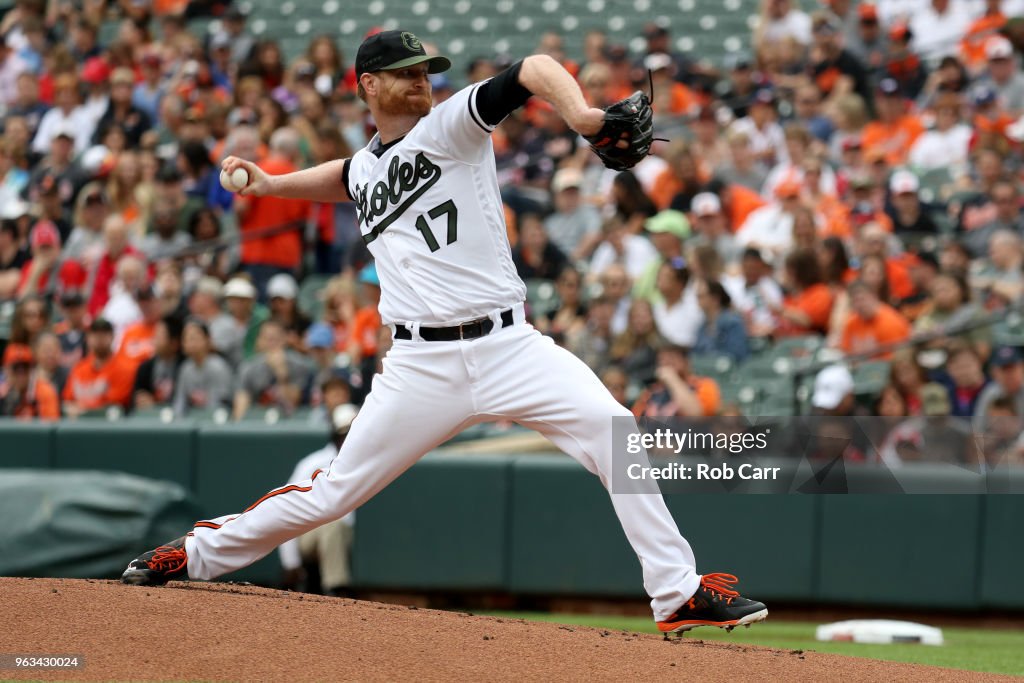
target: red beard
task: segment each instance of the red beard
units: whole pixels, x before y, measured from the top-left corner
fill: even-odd
[[[395,94],[391,91],[383,91],[378,101],[378,105],[382,113],[393,116],[413,116],[422,117],[428,115],[432,106],[432,101],[429,91],[423,90],[415,95],[407,93]]]

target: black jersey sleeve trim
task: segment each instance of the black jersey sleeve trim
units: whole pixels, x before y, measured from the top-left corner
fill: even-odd
[[[351,158],[346,158],[343,163],[341,178],[342,183],[348,197],[351,200],[354,196],[349,187],[349,179]]]
[[[485,133],[489,134],[494,131],[494,127],[485,125],[482,120],[477,110],[477,101],[478,94],[485,83],[482,85],[478,85],[471,91],[467,101],[468,103],[468,110],[471,118],[477,126],[479,126]]]
[[[471,113],[475,110],[482,124],[489,132],[514,110],[524,105],[532,93],[519,82],[519,75],[523,61],[519,60],[508,68],[492,78],[479,85],[470,98],[470,109]]]

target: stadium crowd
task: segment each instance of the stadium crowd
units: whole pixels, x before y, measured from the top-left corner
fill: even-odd
[[[557,295],[531,311],[534,325],[589,363],[619,400],[644,416],[738,414],[716,380],[694,372],[695,358],[725,356],[739,366],[788,338],[817,338],[840,354],[891,360],[889,383],[866,405],[855,402],[851,372],[840,365],[819,374],[810,403],[820,413],[973,419],[980,430],[993,415],[1011,419],[998,457],[1021,457],[1019,418],[1024,410],[1024,358],[1017,347],[994,345],[990,316],[1019,305],[1024,287],[1020,170],[1024,123],[1023,0],[884,0],[870,2],[763,0],[749,47],[716,66],[677,51],[676,35],[656,21],[645,28],[641,53],[629,50],[635,36],[593,31],[577,38],[544,32],[535,50],[561,60],[594,106],[603,106],[651,85],[659,140],[653,154],[630,172],[609,172],[546,103],[535,98],[503,122],[493,137],[513,258],[532,295],[547,281]],[[348,155],[368,142],[374,126],[357,94],[350,45],[343,54],[333,36],[315,36],[305,53],[287,64],[278,42],[250,34],[246,15],[232,6],[200,5],[219,14],[215,32],[192,32],[183,11],[196,3],[18,0],[0,22],[0,215],[0,347],[3,351],[0,415],[44,419],[90,414],[114,406],[131,413],[167,406],[180,416],[222,408],[239,420],[260,406],[326,418],[337,405],[361,400],[391,340],[376,311],[380,285],[349,205],[233,195],[218,185],[219,162],[229,153],[257,161],[269,173],[284,173]],[[431,79],[439,103],[460,86],[489,77],[522,55],[488,55]],[[119,21],[112,39],[100,42],[100,23]],[[938,362],[921,365],[921,349],[940,353]],[[566,56],[570,39],[583,47],[579,60]],[[303,298],[310,282],[319,294]]]

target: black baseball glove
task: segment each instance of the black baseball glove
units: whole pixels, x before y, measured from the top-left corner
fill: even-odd
[[[596,135],[586,137],[594,152],[599,156],[606,167],[618,171],[629,170],[649,154],[653,139],[653,112],[650,100],[646,94],[639,90],[631,96],[611,105],[605,109],[604,125]]]

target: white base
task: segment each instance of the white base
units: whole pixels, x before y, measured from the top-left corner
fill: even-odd
[[[938,646],[944,643],[941,629],[911,622],[890,620],[849,620],[819,626],[816,630],[817,641],[848,642],[879,644],[910,643]]]

